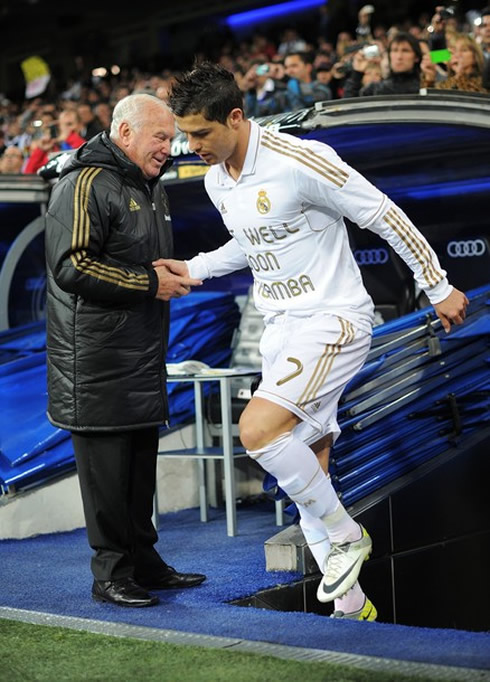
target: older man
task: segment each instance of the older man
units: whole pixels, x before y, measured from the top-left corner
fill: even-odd
[[[170,111],[160,99],[144,93],[123,98],[114,109],[110,133],[102,132],[77,150],[64,167],[51,196],[46,219],[48,392],[49,396],[48,417],[55,426],[71,431],[82,496],[89,542],[94,551],[92,562],[94,599],[132,608],[157,604],[159,598],[146,590],[196,586],[206,578],[202,574],[181,574],[167,564],[154,548],[158,536],[152,522],[159,429],[168,419],[165,366],[170,298],[187,295],[197,280],[172,274],[164,267],[151,265],[154,260],[172,254],[172,232],[167,199],[160,179],[168,164],[174,124]]]

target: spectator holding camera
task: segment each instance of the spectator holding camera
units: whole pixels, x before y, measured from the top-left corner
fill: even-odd
[[[287,89],[288,109],[293,111],[312,106],[316,101],[332,100],[332,93],[329,86],[314,79],[313,74],[313,67],[314,55],[310,52],[291,52],[286,55],[284,62],[286,74],[289,78],[287,85]]]
[[[474,38],[464,34],[460,34],[455,39],[452,45],[448,74],[445,79],[437,81],[436,64],[432,62],[430,54],[424,56],[422,63],[423,83],[425,87],[433,87],[437,89],[469,91],[485,93],[489,92],[484,83],[484,56],[480,47]]]
[[[458,27],[453,25],[456,19],[454,9],[451,7],[437,6],[435,12],[427,29],[429,37],[429,46],[431,51],[445,49],[447,46],[447,38],[446,34],[447,30],[454,30]]]
[[[256,60],[244,75],[240,82],[240,88],[244,94],[244,111],[248,117],[257,117],[281,113],[287,110],[287,106],[286,85],[281,81],[282,69],[282,65],[273,63],[265,63],[260,60]]]
[[[43,166],[48,162],[50,153],[63,150],[71,150],[79,148],[86,141],[80,134],[80,130],[82,126],[79,116],[75,110],[68,109],[61,112],[59,115],[57,124],[48,125],[43,127],[39,138],[31,142],[31,152],[23,169],[23,173],[28,174],[34,174]]]
[[[365,73],[371,63],[380,63],[382,58],[378,48],[378,54],[370,53],[369,48],[374,46],[368,46],[357,51],[354,55],[352,62],[352,71],[345,80],[343,92],[343,97],[385,95],[419,93],[420,88],[422,52],[419,42],[412,34],[404,32],[398,32],[391,40],[388,47],[388,58],[389,72],[387,77],[379,81],[373,81],[366,85],[362,82]]]

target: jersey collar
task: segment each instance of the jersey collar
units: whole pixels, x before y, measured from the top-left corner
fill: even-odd
[[[250,134],[245,159],[240,177],[247,175],[251,175],[255,173],[257,159],[261,133],[260,125],[253,120],[249,120],[250,126]],[[234,185],[235,181],[231,178],[226,170],[225,164],[221,163],[218,167],[219,171],[219,175],[218,182],[223,185],[230,183]]]

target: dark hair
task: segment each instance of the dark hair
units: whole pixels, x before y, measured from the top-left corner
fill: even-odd
[[[191,70],[176,77],[171,89],[168,99],[169,107],[176,116],[184,116],[192,114],[202,114],[206,120],[215,121],[224,124],[230,112],[237,107],[243,111],[243,95],[238,86],[233,73],[218,64],[206,61],[195,64]]]
[[[327,71],[327,72],[332,70],[333,66],[331,62],[323,61],[322,60],[315,68],[316,73],[321,72]]]
[[[299,57],[304,64],[313,64],[314,58],[314,54],[310,51],[296,51],[292,50],[285,55],[284,59],[291,56],[295,56]]]
[[[420,64],[422,57],[422,51],[418,39],[411,34],[407,32],[399,32],[392,38],[389,44],[388,49],[388,53],[392,52],[391,51],[392,44],[398,44],[404,42],[408,42],[417,58],[417,63]]]

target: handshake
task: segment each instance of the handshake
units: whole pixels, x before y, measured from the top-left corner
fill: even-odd
[[[154,269],[158,278],[158,288],[155,297],[161,300],[168,301],[173,298],[179,298],[190,293],[192,286],[201,286],[203,281],[190,278],[188,268],[185,262],[172,259],[159,259],[151,263]]]

